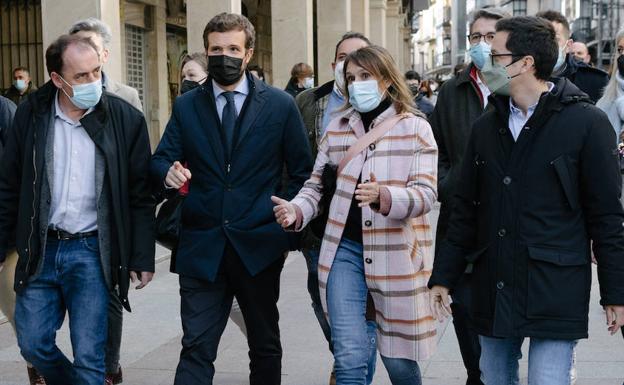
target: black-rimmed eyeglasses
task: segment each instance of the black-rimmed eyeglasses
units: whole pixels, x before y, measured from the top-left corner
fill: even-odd
[[[506,53],[502,53],[500,54],[490,54],[491,62],[491,63],[493,67],[496,63],[495,58],[498,57],[502,57],[511,56],[512,58],[512,62],[506,66],[513,64],[518,61],[522,58],[528,55],[524,54],[520,54]]]
[[[491,43],[494,38],[495,34],[495,33],[491,32],[484,35],[480,33],[476,32],[468,35],[467,36],[469,40],[470,44],[474,45],[478,44],[483,38],[487,43]]]

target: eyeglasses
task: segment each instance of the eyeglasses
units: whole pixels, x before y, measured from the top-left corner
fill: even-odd
[[[483,35],[480,33],[477,32],[470,34],[467,36],[471,44],[475,45],[478,44],[483,38],[487,43],[491,43],[493,41],[495,34],[494,32],[486,33],[488,34]]]
[[[524,54],[503,53],[499,54],[490,54],[491,62],[491,63],[493,67],[496,63],[495,57],[503,57],[510,56],[512,57],[512,61],[511,63],[506,66],[508,66],[515,63],[515,62],[528,55]],[[516,59],[514,61],[514,58],[518,58]]]

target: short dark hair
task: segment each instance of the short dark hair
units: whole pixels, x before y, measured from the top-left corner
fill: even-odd
[[[405,74],[405,78],[408,80],[415,80],[419,82],[421,81],[421,77],[419,73],[413,70],[408,70]]]
[[[358,32],[350,31],[343,35],[336,45],[335,50],[334,60],[336,60],[339,47],[345,40],[354,39],[359,39],[363,41],[368,45],[366,46],[371,46],[372,44],[370,40],[363,34]]]
[[[247,68],[248,71],[256,71],[261,79],[264,79],[265,77],[263,69],[259,65],[255,64],[253,65],[249,65]]]
[[[556,22],[562,25],[567,33],[569,38],[571,32],[569,23],[566,17],[561,13],[557,11],[553,10],[547,10],[536,13],[536,17],[540,17],[545,19],[551,22]]]
[[[30,71],[26,67],[22,66],[18,66],[13,69],[13,74],[14,76],[17,71],[22,71],[28,73],[26,74],[30,75]]]
[[[99,57],[97,48],[90,38],[78,35],[62,35],[51,44],[46,50],[45,56],[46,62],[46,66],[49,76],[53,71],[61,75],[63,68],[63,55],[69,46],[76,45],[82,48],[92,48]]]
[[[470,14],[469,31],[471,34],[473,26],[478,19],[485,18],[483,19],[499,20],[503,18],[510,17],[511,15],[509,12],[503,9],[494,7],[484,7],[474,11]]]
[[[244,15],[223,12],[213,17],[206,26],[203,33],[204,46],[207,51],[208,47],[208,35],[213,32],[227,32],[236,30],[237,31],[244,31],[246,36],[245,47],[247,50],[255,47],[255,29],[251,22]]]
[[[551,23],[542,18],[530,16],[518,16],[499,20],[496,25],[496,32],[504,31],[509,33],[506,44],[506,48],[512,53],[524,56],[532,56],[534,60],[535,72],[535,77],[541,80],[548,80],[552,73],[553,69],[558,57],[558,46],[555,31]]]

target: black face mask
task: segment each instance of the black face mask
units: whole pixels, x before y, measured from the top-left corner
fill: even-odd
[[[624,77],[624,55],[620,55],[617,60],[618,70],[621,77]]]
[[[195,81],[188,80],[184,79],[182,83],[180,89],[180,94],[183,94],[196,88],[199,87],[200,83]]]
[[[408,86],[413,96],[415,96],[419,94],[419,85],[417,84],[413,84]]]
[[[214,56],[208,56],[208,70],[210,74],[217,83],[224,86],[228,86],[237,82],[241,77],[243,71],[242,70],[243,59],[224,55],[216,55]]]

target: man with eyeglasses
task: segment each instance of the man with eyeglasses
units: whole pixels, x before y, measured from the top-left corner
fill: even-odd
[[[536,13],[536,17],[541,17],[551,22],[556,33],[558,46],[558,56],[553,73],[553,77],[564,77],[568,79],[578,87],[582,91],[589,95],[589,96],[595,104],[600,98],[609,80],[609,75],[604,71],[600,69],[578,61],[574,57],[572,47],[573,40],[571,38],[570,26],[565,16],[559,12],[551,10]]]
[[[481,70],[489,59],[490,45],[496,32],[495,26],[497,21],[510,15],[504,10],[493,8],[483,8],[474,12],[471,17],[468,39],[470,43],[471,64],[456,76],[445,82],[439,91],[437,103],[429,119],[438,145],[439,154],[438,167],[438,198],[441,203],[436,235],[436,257],[439,252],[441,244],[445,240],[450,214],[455,203],[454,192],[458,186],[458,176],[472,125],[487,107],[490,92],[484,82]],[[468,308],[470,295],[466,284],[470,279],[470,274],[466,274],[453,293],[453,322],[465,367],[467,371],[467,385],[481,385],[479,365],[480,350],[478,336],[472,329]]]
[[[624,259],[624,212],[619,200],[621,180],[614,132],[606,115],[593,104],[589,97],[565,77],[549,82],[557,57],[557,43],[553,26],[543,18],[522,16],[499,20],[491,47],[492,59],[482,73],[491,92],[490,108],[475,122],[465,154],[446,241],[436,257],[430,281],[432,310],[435,318],[442,319],[450,313],[448,294],[459,282],[466,268],[472,270],[471,288],[474,300],[471,307],[472,324],[479,337],[481,349],[480,367],[484,384],[519,384],[519,361],[523,342],[529,338],[528,369],[528,384],[569,385],[574,348],[578,340],[588,337],[588,314],[592,276],[591,248],[596,256],[601,303],[605,307],[608,333],[616,334],[624,323]]]

